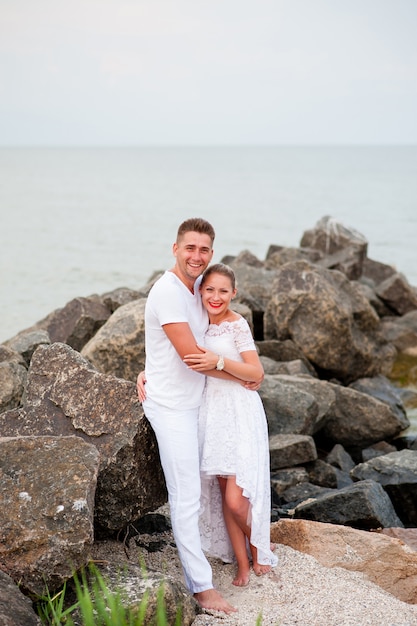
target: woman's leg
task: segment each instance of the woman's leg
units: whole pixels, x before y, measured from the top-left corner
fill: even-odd
[[[259,565],[257,557],[257,548],[250,543],[251,529],[248,523],[250,503],[248,499],[243,494],[243,490],[237,485],[235,476],[231,476],[227,478],[219,478],[219,482],[222,495],[225,521],[238,564],[238,572],[233,584],[240,586],[248,584],[249,580],[249,562],[247,552],[247,542],[249,543],[253,564],[253,568],[256,575],[268,573],[271,569],[271,565]]]

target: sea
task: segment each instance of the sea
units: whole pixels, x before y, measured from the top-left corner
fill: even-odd
[[[248,250],[263,260],[271,244],[298,247],[303,233],[327,215],[361,233],[368,240],[368,257],[397,267],[412,285],[417,285],[417,146],[278,146],[124,147],[0,148],[0,342],[12,337],[75,297],[101,294],[123,286],[137,289],[146,283],[154,271],[173,266],[172,246],[179,223],[190,217],[203,217],[212,223],[216,231],[214,260]]]

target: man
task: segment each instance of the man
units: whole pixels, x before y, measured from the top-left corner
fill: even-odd
[[[143,403],[144,411],[156,434],[160,456],[168,491],[172,527],[187,586],[201,607],[230,613],[236,611],[213,587],[211,568],[202,550],[198,524],[200,501],[200,480],[198,446],[198,413],[206,377],[187,368],[183,361],[184,355],[197,352],[197,344],[203,345],[209,318],[202,304],[198,287],[201,275],[213,257],[214,228],[206,221],[199,218],[193,218],[181,223],[173,249],[176,264],[156,282],[148,295],[145,313],[145,335],[146,357],[145,375],[139,373],[137,386],[139,398]],[[210,374],[229,377],[219,370]],[[146,376],[146,394],[143,390]]]

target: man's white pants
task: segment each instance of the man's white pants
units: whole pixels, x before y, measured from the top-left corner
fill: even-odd
[[[172,528],[183,569],[187,588],[194,593],[213,588],[211,568],[202,550],[199,528],[200,493],[201,489],[199,465],[198,430],[198,409],[180,411],[170,409],[157,404],[148,398],[142,403],[145,413],[156,435],[162,467],[164,472],[169,498]]]

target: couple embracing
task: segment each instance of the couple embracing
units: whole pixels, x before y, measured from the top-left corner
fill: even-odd
[[[145,312],[145,337],[146,359],[145,371],[139,374],[137,384],[138,394],[146,415],[155,432],[168,492],[172,527],[187,586],[201,607],[230,613],[236,610],[213,586],[211,567],[204,553],[227,562],[237,561],[237,572],[232,584],[243,587],[249,583],[250,563],[256,575],[267,574],[278,563],[270,544],[270,485],[267,423],[261,400],[256,391],[263,379],[263,371],[249,327],[245,319],[230,309],[231,300],[236,294],[235,278],[232,269],[223,264],[209,265],[213,256],[214,229],[207,221],[193,217],[180,225],[173,248],[175,266],[161,276],[149,292]]]

